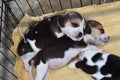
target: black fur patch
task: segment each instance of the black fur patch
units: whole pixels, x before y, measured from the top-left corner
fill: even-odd
[[[103,35],[104,32],[105,33],[104,29],[99,29]]]
[[[91,26],[89,25],[89,21],[86,21],[86,26],[84,30],[84,33],[87,34],[91,34]]]
[[[93,74],[97,72],[98,67],[96,66],[90,66],[86,64],[87,60],[85,57],[84,60],[80,61],[75,64],[76,66],[76,67],[81,69],[85,72],[89,74]]]
[[[19,56],[21,56],[28,52],[33,52],[33,50],[28,42],[25,43],[24,40],[22,40],[19,45],[17,51],[18,52]]]
[[[103,75],[105,75],[109,73],[113,75],[112,77],[120,77],[120,57],[119,57],[115,55],[111,55],[113,54],[109,55],[106,63],[101,69],[102,70],[100,70]]]
[[[105,77],[102,79],[100,80],[120,80],[120,75],[119,77],[109,78]]]
[[[94,62],[97,62],[98,60],[102,60],[102,53],[96,53],[92,58],[93,63]]]

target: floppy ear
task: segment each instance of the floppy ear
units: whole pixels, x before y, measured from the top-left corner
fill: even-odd
[[[91,32],[91,27],[89,23],[90,23],[90,21],[86,21],[86,25],[84,30],[84,34],[90,34]]]
[[[60,15],[59,17],[58,15],[58,22],[60,26],[60,27],[64,27],[65,25],[65,17]]]

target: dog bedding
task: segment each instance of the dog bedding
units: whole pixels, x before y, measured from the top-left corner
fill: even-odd
[[[43,18],[49,17],[54,15],[59,14],[65,13],[71,11],[75,11],[79,12],[88,20],[93,19],[91,20],[96,20],[103,24],[105,30],[107,34],[111,37],[109,42],[104,46],[100,46],[100,48],[101,48],[106,52],[112,53],[116,55],[120,56],[120,33],[119,35],[120,27],[120,2],[116,2],[107,4],[99,5],[96,6],[96,5],[84,7],[80,8],[70,9],[65,10],[60,12],[48,14],[44,15]],[[30,80],[30,77],[28,71],[26,71],[22,61],[20,58],[17,54],[17,47],[22,37],[20,33],[21,31],[24,34],[26,32],[30,25],[31,25],[41,20],[42,18],[33,17],[26,14],[25,15],[19,24],[15,29],[13,32],[12,37],[14,44],[11,48],[11,49],[17,57],[16,58],[16,64],[14,68],[15,73],[18,78],[18,80]],[[49,80],[93,80],[89,75],[85,73],[81,70],[81,71],[77,69],[70,69],[67,65],[63,67],[55,70],[51,70],[49,77]],[[34,68],[33,73],[35,76],[35,70]],[[18,27],[20,27],[21,30],[20,31]]]

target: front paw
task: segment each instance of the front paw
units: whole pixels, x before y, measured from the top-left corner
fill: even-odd
[[[68,67],[71,68],[76,68],[76,65],[74,65],[78,62],[76,61],[72,61],[74,62],[69,63]]]
[[[28,71],[30,70],[30,66],[25,64],[24,63],[25,70]]]

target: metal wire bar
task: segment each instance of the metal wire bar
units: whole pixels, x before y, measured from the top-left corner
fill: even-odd
[[[16,56],[12,50],[1,40],[0,39],[1,42],[12,54],[13,55],[16,57]]]
[[[81,8],[83,6],[82,1],[83,0],[80,0],[80,2]]]
[[[51,8],[52,12],[54,12],[51,2],[51,0],[48,0]]]
[[[5,14],[5,12],[2,8],[3,7],[0,7],[2,11],[3,15],[4,14],[6,15],[4,16],[8,16],[8,21],[10,21],[10,23],[11,23],[13,28],[15,28],[15,26],[12,21],[11,21],[9,17],[11,17],[9,15]],[[2,25],[2,21],[1,19],[1,23]],[[2,17],[2,16],[1,15],[1,17]]]
[[[99,4],[101,4],[101,0],[99,0]]]
[[[1,80],[6,80],[4,78],[0,76],[0,80],[3,79]]]
[[[26,0],[26,1],[32,12],[33,16],[35,16],[35,14],[28,0]]]
[[[63,9],[62,5],[61,0],[59,0],[60,5],[61,9],[62,11]]]
[[[2,0],[1,12],[1,21],[0,32],[0,41],[1,39],[1,34],[2,26],[2,22],[3,12],[2,14],[3,6],[3,2]]]
[[[6,24],[6,26],[11,33],[12,33],[12,31],[9,26],[8,16],[4,16],[4,21]],[[8,10],[5,6],[5,13],[3,14],[8,15]]]
[[[3,8],[3,2],[2,0],[1,12],[1,24],[2,26],[2,22],[3,12],[2,14]]]
[[[9,12],[16,23],[17,25],[19,22],[19,21],[15,15],[12,11],[13,10],[9,10]]]
[[[91,5],[93,5],[93,1],[91,0]]]
[[[5,67],[1,64],[0,63],[1,67],[2,67],[9,73],[17,79],[16,75],[15,75],[11,72]]]
[[[71,9],[72,7],[73,9],[72,0],[70,0]]]
[[[24,14],[24,12],[23,11],[16,0],[15,1],[15,2],[20,10],[21,10],[22,14],[23,16]]]
[[[41,9],[43,15],[45,13],[39,0],[38,1],[39,5]]]
[[[8,18],[8,19],[13,28],[15,28],[15,26],[12,21],[11,21],[9,17]],[[8,16],[7,14],[6,16]]]
[[[4,59],[6,59],[14,66],[16,65],[3,53],[0,49],[1,54],[6,58]]]
[[[2,30],[1,29],[1,33],[2,31],[5,36],[6,37],[7,37],[12,44],[13,45],[14,44],[12,40],[11,41],[10,37],[8,37],[6,33]]]
[[[11,23],[13,28],[15,28],[15,26],[11,20],[10,21],[9,15],[5,14],[5,16],[7,16],[8,21]],[[4,13],[5,13],[4,9],[3,12]]]
[[[2,0],[5,5],[5,8],[6,6],[8,10],[13,18],[18,25],[19,21],[15,15],[12,11],[9,5],[3,0]]]
[[[3,23],[3,21],[6,26],[8,26],[8,24],[3,19],[1,19]],[[10,33],[12,33],[12,31],[9,29],[9,27],[6,28],[10,31]],[[1,18],[1,17],[0,17]]]

